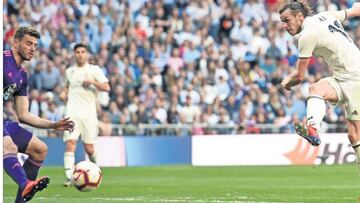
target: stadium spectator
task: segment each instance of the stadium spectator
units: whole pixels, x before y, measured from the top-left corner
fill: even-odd
[[[99,136],[112,136],[113,132],[112,131],[112,124],[110,114],[109,112],[105,112],[100,116],[99,129]]]
[[[186,98],[185,106],[182,107],[180,113],[180,119],[181,123],[185,123],[190,124],[194,123],[195,120],[200,120],[196,117],[199,117],[201,113],[200,108],[196,105],[193,103],[191,95],[187,95]]]
[[[40,89],[47,91],[53,91],[54,87],[59,84],[60,84],[60,72],[58,67],[55,67],[55,64],[51,61],[49,60],[47,64],[45,66],[47,67],[40,72],[41,87],[43,87]]]

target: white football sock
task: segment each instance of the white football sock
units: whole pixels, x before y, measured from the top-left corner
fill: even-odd
[[[314,128],[318,131],[320,130],[322,120],[325,115],[326,111],[326,105],[324,99],[320,96],[314,95],[310,95],[307,101],[307,124],[308,126],[312,126]]]
[[[96,164],[96,153],[94,152],[93,154],[89,156],[90,161]]]
[[[75,163],[75,153],[73,152],[65,152],[64,155],[64,162],[65,174],[67,179],[71,179],[71,170],[73,167]]]

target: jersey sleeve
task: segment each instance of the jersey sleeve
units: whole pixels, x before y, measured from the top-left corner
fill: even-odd
[[[341,22],[345,21],[347,16],[346,15],[346,10],[343,10],[339,11],[326,11],[325,13],[334,17],[340,21]]]
[[[101,83],[104,83],[109,82],[108,78],[106,77],[104,73],[100,68],[99,66],[94,66],[94,72],[95,80]]]
[[[317,40],[315,34],[312,34],[308,32],[306,33],[302,33],[301,37],[300,35],[298,46],[299,46],[299,58],[308,58],[312,57],[312,54],[317,43]]]

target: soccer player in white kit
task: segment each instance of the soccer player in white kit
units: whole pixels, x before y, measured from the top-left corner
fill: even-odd
[[[61,96],[64,101],[66,101],[66,110],[65,114],[73,120],[75,124],[74,130],[70,133],[64,133],[63,139],[66,145],[64,156],[64,164],[66,179],[64,186],[70,186],[71,170],[75,163],[75,157],[76,143],[80,136],[84,146],[85,150],[89,157],[90,161],[95,163],[96,159],[94,147],[94,143],[98,135],[99,127],[96,107],[97,99],[96,90],[105,91],[110,91],[109,81],[98,65],[88,64],[89,55],[87,46],[81,43],[75,45],[73,50],[74,52],[76,64],[70,67],[66,71],[66,87]]]
[[[326,109],[325,99],[334,104],[343,104],[345,107],[345,113],[347,121],[349,139],[355,151],[357,159],[357,163],[360,169],[360,50],[345,31],[340,23],[351,17],[360,16],[360,3],[356,3],[349,9],[338,11],[332,11],[322,12],[315,15],[311,15],[311,10],[305,2],[294,1],[287,4],[279,11],[284,28],[292,35],[298,35],[299,39],[299,58],[295,72],[283,79],[282,85],[285,89],[290,90],[292,86],[298,85],[304,79],[306,71],[312,55],[321,57],[334,69],[334,73],[332,77],[326,77],[311,85],[309,89],[309,96],[307,102],[307,121],[306,125],[299,123],[294,124],[295,129],[298,134],[310,142],[313,146],[318,146],[321,142],[318,135],[322,120],[325,115]]]

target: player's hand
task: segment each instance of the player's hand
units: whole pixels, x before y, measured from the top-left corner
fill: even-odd
[[[52,127],[56,130],[60,131],[64,131],[69,130],[67,131],[72,132],[74,128],[74,122],[69,118],[65,118],[60,120],[55,123],[54,122],[54,127]]]
[[[95,81],[91,79],[87,79],[83,81],[82,86],[86,88],[90,87],[90,85],[94,84]]]
[[[67,93],[64,91],[62,91],[59,96],[62,101],[65,102],[67,101]]]
[[[281,84],[283,87],[284,88],[289,91],[290,91],[292,86],[291,87],[290,80],[291,82],[291,77],[290,76],[287,76],[282,80]]]

